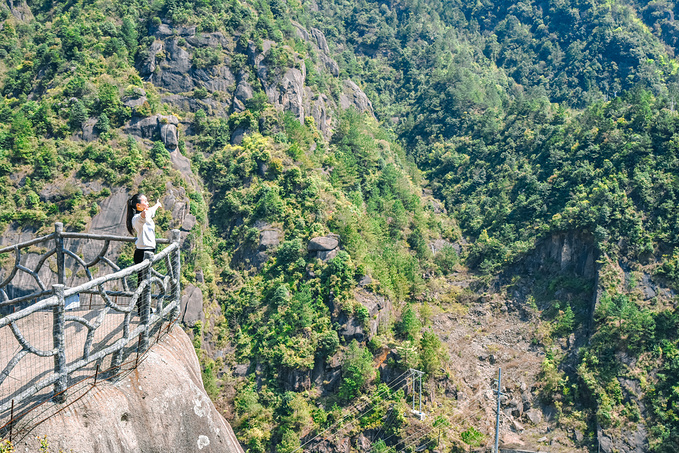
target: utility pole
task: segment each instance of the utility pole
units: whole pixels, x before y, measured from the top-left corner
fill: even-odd
[[[496,421],[496,425],[495,444],[494,453],[499,453],[499,434],[500,416],[500,412],[501,394],[502,396],[501,387],[501,369],[500,367],[498,372],[497,389],[497,402]]]

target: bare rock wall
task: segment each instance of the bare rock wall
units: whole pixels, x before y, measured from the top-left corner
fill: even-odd
[[[75,451],[82,453],[196,452],[243,453],[242,449],[229,425],[215,407],[203,388],[200,365],[190,340],[184,331],[177,326],[161,342],[153,346],[144,360],[135,371],[114,384],[100,383],[80,400],[36,427],[33,432],[17,445],[17,451],[36,451],[40,449],[39,438],[46,436],[51,451]]]

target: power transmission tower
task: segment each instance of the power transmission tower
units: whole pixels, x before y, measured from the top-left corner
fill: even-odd
[[[412,413],[415,414],[422,420],[425,418],[425,414],[422,411],[422,377],[424,374],[424,372],[410,368],[410,374],[412,385]],[[419,383],[419,410],[415,411],[415,383],[417,380]]]

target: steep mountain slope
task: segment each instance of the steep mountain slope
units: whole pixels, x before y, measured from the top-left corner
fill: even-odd
[[[675,78],[672,3],[608,2],[355,2],[128,1],[32,2],[4,8],[0,47],[3,98],[0,108],[0,219],[11,231],[47,228],[57,217],[73,229],[87,229],[110,195],[143,189],[151,198],[171,194],[178,209],[157,219],[160,230],[181,224],[185,230],[183,279],[191,300],[185,316],[201,358],[206,387],[248,451],[293,452],[302,445],[320,451],[395,451],[440,440],[455,450],[492,443],[492,380],[498,366],[507,372],[502,429],[505,442],[535,446],[549,442],[553,451],[674,451],[679,427],[675,409],[677,332],[676,279],[677,212]],[[425,423],[406,418],[404,394],[415,389],[402,376],[410,367],[426,371]],[[130,250],[122,250],[121,265],[130,261]]]

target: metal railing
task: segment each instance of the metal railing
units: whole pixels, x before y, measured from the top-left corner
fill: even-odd
[[[133,242],[134,238],[128,237],[64,232],[62,223],[56,223],[54,233],[0,249],[0,253],[14,252],[14,265],[7,271],[7,276],[0,284],[0,308],[16,310],[0,318],[0,435],[11,437],[17,421],[49,402],[56,407],[68,402],[69,389],[88,379],[109,379],[135,367],[152,341],[159,341],[162,331],[169,331],[179,315],[181,262],[178,230],[172,230],[170,239],[157,239],[158,244],[169,244],[157,254],[146,252],[141,263],[121,269],[107,256],[111,243]],[[32,277],[34,288],[12,298],[8,297],[8,290],[20,271]],[[65,245],[65,240],[82,246],[85,241],[91,251],[91,241],[103,243],[96,256],[88,261]],[[70,288],[65,285],[66,278],[77,281],[76,274],[84,282]],[[111,271],[95,278],[103,262]],[[37,247],[51,244],[52,248],[42,253]],[[34,266],[29,265],[29,255],[33,258]],[[44,283],[52,280],[50,288]]]

